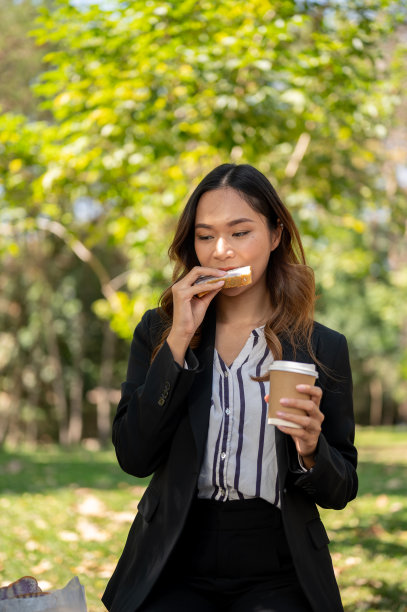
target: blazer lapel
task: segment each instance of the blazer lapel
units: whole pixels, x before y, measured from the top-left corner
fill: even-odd
[[[191,426],[196,444],[199,464],[201,463],[208,431],[212,390],[213,364],[213,358],[215,342],[216,321],[214,304],[211,304],[208,309],[202,327],[201,343],[195,351],[200,367],[193,384],[189,393],[189,414]]]

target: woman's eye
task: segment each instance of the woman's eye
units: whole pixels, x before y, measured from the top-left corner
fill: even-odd
[[[197,235],[196,238],[197,240],[202,241],[207,241],[213,239],[213,236],[211,235]],[[250,233],[249,229],[245,231],[242,231],[233,233],[232,236],[237,238],[242,237]]]

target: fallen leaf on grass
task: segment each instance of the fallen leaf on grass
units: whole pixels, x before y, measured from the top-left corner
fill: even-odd
[[[131,512],[111,512],[110,515],[113,521],[117,523],[131,523],[134,519],[135,515]]]
[[[397,512],[403,509],[403,504],[400,502],[394,502],[389,509],[391,513]]]
[[[81,563],[72,569],[75,574],[82,575],[80,574],[93,575],[98,574],[100,566],[100,562],[99,555],[94,551],[85,551],[82,557]]]
[[[331,555],[333,563],[335,577],[338,578],[344,569],[344,568],[338,565],[338,563],[342,561],[343,558],[343,554],[339,552],[336,552]]]
[[[110,536],[109,533],[100,529],[94,524],[84,518],[80,518],[77,523],[77,530],[79,533],[82,541],[93,541],[104,542],[108,540]]]
[[[376,500],[376,506],[379,508],[384,508],[389,503],[389,499],[387,495],[383,494],[382,494],[378,496]]]
[[[77,504],[77,509],[78,513],[85,516],[104,516],[106,513],[106,507],[104,503],[94,495],[89,494]]]
[[[104,578],[109,579],[112,575],[116,565],[116,563],[112,562],[111,563],[107,563],[101,566],[97,572],[97,576],[101,578]]]
[[[62,541],[71,542],[78,541],[80,536],[76,533],[71,531],[63,531],[59,533],[59,537]]]
[[[366,530],[365,528],[364,533],[363,532],[364,537],[373,535],[374,536],[379,538],[383,536],[386,532],[386,531],[381,524],[377,523],[370,525]]]
[[[46,559],[42,559],[37,565],[32,567],[31,569],[31,573],[35,576],[43,573],[50,570],[53,566],[51,562],[50,561]]]
[[[13,525],[11,532],[17,537],[19,541],[25,541],[30,539],[31,534],[29,529],[19,523],[20,524]]]
[[[356,565],[360,563],[361,563],[362,559],[359,557],[347,557],[345,561],[345,565],[350,566]]]

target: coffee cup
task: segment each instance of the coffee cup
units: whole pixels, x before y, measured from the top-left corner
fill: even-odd
[[[306,399],[311,397],[296,390],[296,385],[301,384],[314,385],[315,381],[318,377],[317,369],[313,363],[305,363],[281,360],[277,360],[269,367],[270,381],[268,420],[268,424],[279,425],[295,428],[301,428],[297,424],[287,421],[277,416],[277,412],[283,411],[289,414],[295,414],[306,415],[305,410],[280,405],[280,398],[291,398]]]

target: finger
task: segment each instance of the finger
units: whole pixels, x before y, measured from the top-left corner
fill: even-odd
[[[319,433],[321,430],[321,428],[319,420],[314,419],[309,416],[304,416],[280,411],[276,413],[278,417],[284,420],[292,423],[298,425],[300,429],[295,428],[296,432],[303,430],[309,434]],[[290,428],[292,432],[293,428]]]
[[[180,281],[179,281],[172,286],[172,292],[186,299],[190,299],[196,295],[209,293],[209,291],[213,291],[223,287],[225,281],[223,280],[207,282],[203,283],[195,284],[194,277],[188,278],[186,277]]]
[[[205,283],[201,283],[192,286],[194,297],[202,298],[208,294],[212,294],[211,300],[217,292],[224,286],[225,282],[223,279],[219,281],[215,282],[214,281]]]
[[[225,271],[215,268],[197,266],[192,268],[190,272],[184,277],[189,279],[195,281],[202,277],[225,277]]]
[[[219,283],[210,283],[210,289],[202,291],[200,287],[199,293],[195,293],[193,296],[195,299],[209,304],[216,295],[222,289],[224,285],[224,281],[220,281]],[[198,286],[201,287],[201,285]],[[215,285],[215,290],[214,288]]]
[[[300,448],[302,448],[303,452],[310,448],[314,448],[316,445],[318,440],[319,434],[315,433],[310,433],[306,430],[302,428],[296,428],[288,426],[278,425],[276,427],[283,433],[292,437],[296,445],[300,444]]]
[[[309,413],[315,410],[319,410],[315,403],[310,399],[284,398],[280,398],[280,404],[284,407],[294,408]]]
[[[305,441],[309,438],[309,434],[302,428],[294,428],[289,426],[277,425],[276,426],[281,432],[291,436],[293,439],[300,440],[304,442]]]
[[[300,385],[296,385],[296,389],[301,393],[303,393],[311,397],[315,402],[315,403],[319,404],[322,397],[322,389],[319,387],[312,385],[302,384],[298,384]]]
[[[211,268],[196,266],[189,271],[184,277],[173,283],[172,288],[173,292],[188,289],[192,287],[199,278],[206,277],[210,278],[217,277],[223,277],[225,274],[225,272],[214,268]],[[199,284],[199,288],[203,285]]]
[[[286,398],[282,398],[280,401],[282,408],[281,412],[283,412],[291,417],[295,417],[311,419],[316,423],[318,427],[323,423],[324,417],[323,413],[320,411],[318,406],[311,400],[299,400],[292,398],[293,399]],[[284,412],[284,407],[290,408],[294,408],[298,410],[301,410],[303,414],[300,413]]]

